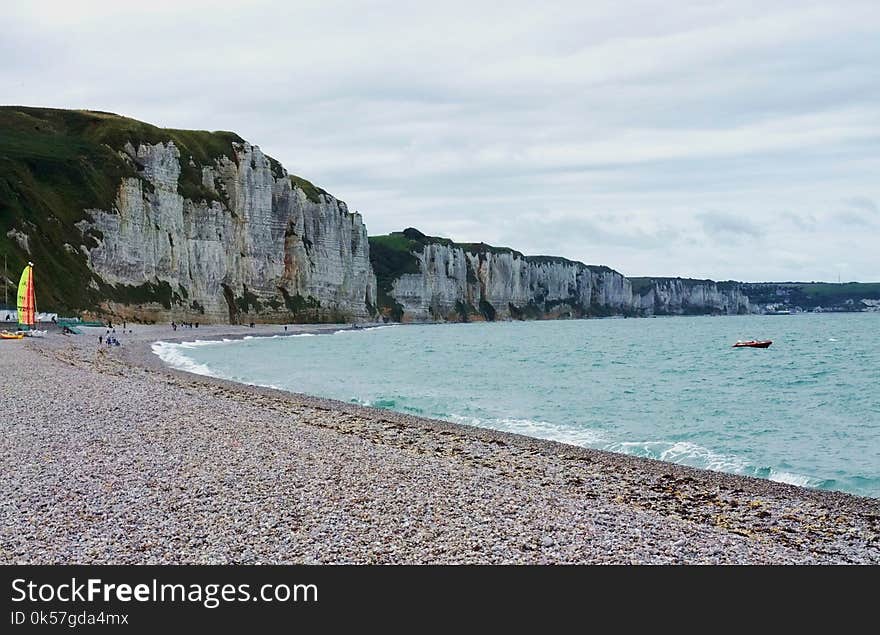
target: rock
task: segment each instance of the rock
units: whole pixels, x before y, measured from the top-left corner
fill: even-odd
[[[418,273],[400,272],[391,285],[390,296],[403,307],[403,320],[411,321],[506,319],[628,314],[640,315],[698,313],[744,313],[750,310],[749,300],[737,284],[721,288],[714,282],[705,280],[671,279],[639,279],[638,291],[633,291],[633,283],[620,273],[604,266],[592,266],[558,257],[525,256],[513,250],[435,242],[419,233],[423,244],[410,252],[417,262]]]
[[[633,302],[634,308],[643,310],[646,314],[680,314],[694,311],[706,313],[716,313],[731,314],[748,313],[751,309],[748,297],[743,293],[739,285],[719,288],[718,284],[709,280],[693,280],[677,278],[673,279],[659,278],[650,280],[648,288],[639,295],[634,295]]]
[[[458,319],[462,306],[475,317],[481,317],[480,311],[496,319],[539,316],[535,312],[556,316],[582,314],[592,307],[618,312],[628,309],[632,301],[630,284],[622,275],[605,267],[593,267],[560,258],[530,258],[513,251],[465,251],[462,247],[430,243],[421,251],[413,254],[419,261],[420,273],[405,273],[394,281],[391,296],[403,306],[406,319],[416,321]]]
[[[363,319],[373,316],[370,307],[376,303],[376,282],[370,265],[367,232],[359,213],[350,213],[345,203],[324,192],[310,196],[281,169],[280,175],[257,146],[234,143],[235,161],[223,155],[211,166],[202,167],[202,181],[220,200],[190,200],[177,191],[181,173],[180,152],[171,142],[125,148],[140,170],[139,176],[121,179],[114,210],[87,210],[93,220],[78,223],[82,232],[98,231],[102,237],[95,248],[87,249],[89,267],[106,282],[115,285],[167,284],[173,301],[171,309],[158,303],[115,308],[133,317],[164,320],[180,318],[210,322],[234,320],[244,313],[285,320],[298,311],[312,319]]]

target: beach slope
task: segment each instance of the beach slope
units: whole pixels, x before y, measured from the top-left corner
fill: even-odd
[[[56,337],[3,344],[3,359],[17,376],[3,385],[3,433],[0,437],[0,463],[4,479],[0,550],[0,563],[699,563],[880,563],[880,501],[699,470],[227,382],[165,369],[148,348],[153,340],[180,336],[163,327],[139,327],[117,349],[99,348],[95,337]],[[213,327],[199,331],[199,337],[218,336],[237,327]]]

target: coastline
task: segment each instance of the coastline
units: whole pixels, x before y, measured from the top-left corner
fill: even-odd
[[[120,348],[99,348],[91,334],[69,339],[54,335],[12,348],[26,374],[58,378],[52,397],[81,402],[63,410],[60,423],[66,440],[117,477],[109,492],[85,476],[94,467],[72,451],[44,465],[40,461],[54,445],[50,421],[38,435],[29,434],[25,409],[12,411],[11,432],[3,442],[4,472],[11,475],[13,499],[6,511],[2,556],[4,563],[100,562],[115,563],[214,562],[469,562],[528,563],[560,562],[751,563],[880,563],[880,500],[705,470],[238,383],[169,368],[151,350],[152,342],[279,335],[277,324],[255,328],[219,326],[173,332],[166,326],[136,326]],[[59,500],[86,507],[117,510],[100,518],[100,531],[90,533],[58,507]],[[338,331],[338,325],[295,325],[288,334]],[[171,510],[179,540],[153,517],[158,510]],[[86,486],[72,493],[64,478],[64,468],[82,476]],[[118,451],[109,454],[88,446],[97,437]],[[91,403],[114,415],[95,418],[85,412]],[[136,509],[136,520],[117,518],[126,504]],[[114,400],[108,408],[102,392],[109,384]],[[34,505],[48,495],[55,505]],[[135,532],[136,540],[120,531],[124,526]],[[49,398],[43,418],[56,407]],[[182,477],[197,475],[194,488]]]

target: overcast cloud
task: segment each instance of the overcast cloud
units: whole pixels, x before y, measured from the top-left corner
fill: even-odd
[[[482,241],[611,266],[628,275],[672,275],[751,280],[880,280],[880,2],[668,2],[637,1],[528,3],[466,2],[118,2],[38,2],[5,6],[0,46],[0,103],[108,110],[167,127],[234,130],[282,162],[289,170],[312,180],[362,212],[371,234],[412,227],[463,241]]]

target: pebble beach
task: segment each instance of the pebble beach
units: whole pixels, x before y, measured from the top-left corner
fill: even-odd
[[[707,471],[220,380],[165,368],[150,349],[151,342],[280,334],[280,326],[236,327],[215,325],[173,332],[170,327],[134,325],[119,347],[98,346],[99,328],[78,336],[50,335],[0,343],[0,356],[16,377],[2,385],[4,435],[0,439],[0,459],[4,483],[0,508],[0,563],[7,564],[565,563],[739,564],[880,563],[880,500]],[[328,330],[331,326],[291,326],[288,333]]]

